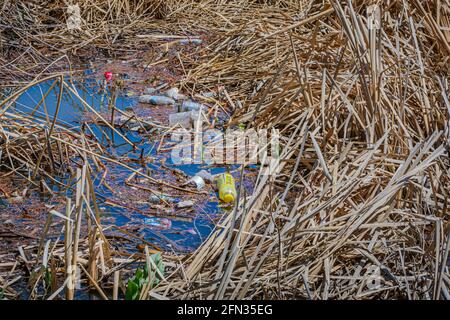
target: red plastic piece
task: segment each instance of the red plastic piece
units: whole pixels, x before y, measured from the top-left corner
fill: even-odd
[[[104,76],[107,81],[111,81],[113,76],[113,73],[111,72],[106,72],[105,71]]]

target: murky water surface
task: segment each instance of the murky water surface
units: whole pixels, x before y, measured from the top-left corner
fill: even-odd
[[[133,172],[117,164],[105,162],[107,170],[98,173],[94,180],[98,202],[102,213],[102,225],[118,226],[118,228],[154,244],[164,250],[185,253],[196,249],[210,233],[227,209],[220,208],[215,190],[208,184],[203,195],[195,195],[166,189],[171,205],[162,206],[151,201],[152,193],[125,184],[125,181]],[[149,134],[129,130],[127,126],[117,129],[136,146],[133,148],[119,135],[106,126],[92,120],[98,118],[90,111],[68,90],[64,90],[63,98],[57,119],[59,125],[79,130],[84,121],[89,127],[85,132],[95,136],[111,155],[137,170],[142,170],[153,177],[179,185],[180,179],[172,170],[183,173],[186,177],[193,176],[202,169],[207,169],[213,174],[229,171],[239,180],[238,166],[174,165],[170,158],[170,152],[157,152],[162,135],[159,131]],[[18,112],[29,113],[33,112],[36,117],[51,121],[57,105],[58,84],[53,88],[36,110],[36,106],[53,84],[53,79],[48,82],[33,86],[18,98],[13,108]],[[112,90],[103,88],[103,79],[87,71],[83,80],[72,80],[79,94],[86,102],[107,119],[112,116],[108,105],[112,98]],[[138,105],[138,97],[127,85],[117,91],[115,102],[116,108],[125,112],[133,112],[150,120],[157,114],[150,105]],[[57,196],[51,199],[39,197],[47,204],[52,203],[57,204],[58,200],[70,195],[74,188],[62,189],[59,185],[48,182]],[[176,209],[176,202],[192,199],[195,203],[193,207],[184,209]],[[160,119],[174,112],[173,107],[168,107],[161,112],[159,108],[157,115]],[[61,176],[61,182],[74,186],[76,182]],[[5,202],[1,206],[6,210],[15,210],[14,206]],[[22,214],[17,220],[26,223],[28,218]],[[24,200],[32,205],[30,201],[37,201],[32,196]],[[251,183],[246,180],[246,187],[250,193]],[[132,183],[140,184],[137,176]]]

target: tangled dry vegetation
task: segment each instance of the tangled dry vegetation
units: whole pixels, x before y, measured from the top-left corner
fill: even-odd
[[[63,1],[51,1],[46,10],[37,10],[38,4],[3,1],[4,12],[20,8],[21,15],[2,15],[2,25],[10,26],[2,32],[2,74],[5,79],[24,79],[37,72],[49,72],[48,65],[79,52],[123,52],[165,45],[168,38],[160,35],[183,36],[203,35],[208,41],[200,53],[179,55],[176,63],[184,72],[179,84],[191,92],[218,90],[223,98],[219,103],[233,114],[228,124],[246,123],[248,127],[279,129],[282,136],[281,169],[271,176],[262,167],[253,195],[241,195],[233,213],[225,217],[208,238],[194,253],[181,259],[173,259],[160,285],[145,291],[141,298],[310,299],[448,299],[450,284],[448,263],[449,237],[448,207],[450,190],[448,64],[450,50],[449,5],[447,1],[394,0],[378,1],[381,11],[381,28],[368,28],[367,7],[378,2],[369,0],[327,1],[123,1],[80,1],[84,27],[75,36],[56,23],[64,20]],[[111,264],[94,271],[90,263],[90,284],[100,292],[115,269]],[[148,63],[157,63],[160,57],[150,56]],[[47,138],[35,139],[42,142],[52,135],[47,129]],[[99,234],[91,245],[104,238]],[[0,151],[6,151],[4,140]]]

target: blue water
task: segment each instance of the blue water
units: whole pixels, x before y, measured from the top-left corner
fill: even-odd
[[[226,211],[219,207],[215,193],[211,189],[208,197],[193,207],[195,213],[180,218],[174,217],[180,212],[174,211],[169,218],[171,222],[171,228],[164,230],[157,230],[145,224],[145,219],[152,215],[142,214],[149,211],[156,211],[151,203],[136,204],[137,210],[110,205],[104,202],[116,196],[100,182],[102,178],[102,171],[93,180],[96,187],[97,199],[102,212],[102,224],[112,224],[125,229],[165,250],[180,252],[189,252],[198,247],[212,231],[215,224]],[[135,144],[136,148],[132,147],[119,135],[106,126],[94,124],[89,124],[98,141],[106,148],[110,156],[133,159],[139,159],[141,154],[157,160],[153,162],[145,163],[145,169],[164,177],[165,169],[161,167],[161,161],[166,157],[165,166],[181,170],[189,176],[193,176],[199,171],[206,168],[213,174],[220,173],[230,170],[237,170],[236,166],[211,167],[195,164],[174,166],[167,153],[157,154],[156,152],[159,141],[159,135],[152,141],[138,133],[120,129],[122,134]],[[56,123],[79,131],[87,108],[65,88],[61,105]],[[100,83],[94,78],[86,74],[87,78],[81,81],[74,82],[78,93],[86,102],[96,110],[108,114],[107,109],[110,93],[101,89]],[[30,114],[46,92],[51,87],[53,80],[33,86],[17,99],[12,109],[20,113]],[[57,84],[51,93],[46,97],[45,101],[34,113],[35,117],[52,120],[56,109],[59,87]],[[114,186],[114,190],[130,188],[124,185],[124,181],[132,172],[125,168],[105,162],[112,180],[116,179],[118,184]],[[116,100],[116,108],[122,110],[136,107],[136,99],[119,93]],[[62,190],[59,185],[52,185],[54,191],[62,193],[66,196],[70,196],[73,190]],[[137,169],[143,168],[141,164],[127,161],[127,165]],[[76,181],[66,181],[64,176],[60,180],[74,187]],[[189,194],[184,194],[182,200],[189,199]],[[174,201],[180,201],[182,197],[178,196]],[[165,213],[161,213],[157,216],[165,217]],[[147,192],[148,197],[152,194]]]

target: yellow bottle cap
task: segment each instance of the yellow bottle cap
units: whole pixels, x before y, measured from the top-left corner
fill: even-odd
[[[225,194],[223,197],[223,201],[227,203],[233,202],[235,200],[233,195],[231,194]]]

